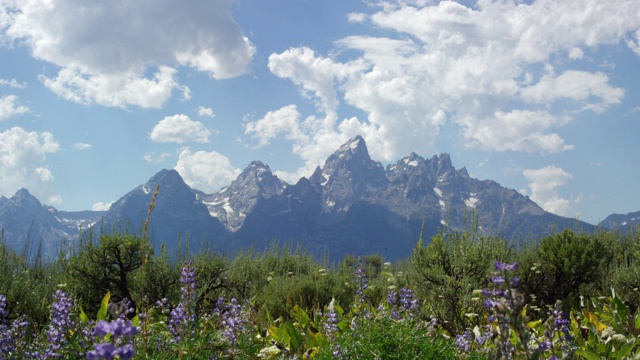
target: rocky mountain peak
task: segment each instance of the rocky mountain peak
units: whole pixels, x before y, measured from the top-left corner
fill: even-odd
[[[234,231],[238,229],[242,225],[247,214],[252,211],[255,206],[260,199],[267,199],[282,193],[287,184],[271,172],[269,166],[259,161],[253,161],[246,167],[230,185],[219,192],[211,195],[205,195],[202,200],[209,210],[210,214],[214,217],[218,218],[229,230]]]
[[[8,200],[16,204],[20,204],[22,206],[29,208],[38,208],[42,207],[41,202],[35,197],[25,188],[21,188]]]
[[[194,197],[191,188],[185,183],[183,179],[177,171],[173,169],[163,169],[150,178],[145,184],[137,188],[144,193],[144,196],[151,197],[155,191],[158,185],[160,185],[159,198],[167,198],[168,194],[170,199],[190,199]]]
[[[388,183],[383,166],[380,162],[373,161],[370,156],[364,140],[361,136],[356,136],[345,143],[327,159],[320,173],[316,170],[312,178],[315,185],[323,188],[325,206],[331,210],[345,211],[354,203],[368,196],[376,190],[382,188]]]

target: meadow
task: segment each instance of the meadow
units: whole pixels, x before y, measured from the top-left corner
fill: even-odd
[[[302,248],[276,242],[267,250],[247,249],[230,257],[201,246],[194,252],[186,240],[178,254],[155,253],[144,232],[139,236],[129,233],[87,234],[52,261],[12,251],[0,240],[0,359],[443,359],[639,359],[640,237],[636,231],[586,234],[566,230],[538,239],[525,239],[515,242],[484,235],[473,222],[466,231],[442,231],[430,239],[421,239],[406,260],[389,264],[381,255],[349,256],[334,264],[318,258]]]

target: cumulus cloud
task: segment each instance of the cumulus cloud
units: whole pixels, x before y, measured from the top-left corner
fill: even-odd
[[[470,118],[459,120],[464,127],[464,136],[472,141],[466,145],[470,147],[479,147],[485,149],[493,149],[499,151],[536,151],[554,153],[573,149],[572,145],[565,144],[563,139],[557,134],[546,132],[551,128],[563,125],[569,120],[565,117],[556,117],[545,111],[514,110],[510,112],[497,112],[491,117],[479,120]]]
[[[560,197],[557,190],[574,177],[560,167],[552,166],[547,166],[539,169],[524,169],[523,174],[529,182],[529,187],[531,191],[531,199],[547,211],[558,215],[572,217],[578,214],[572,209],[570,200]]]
[[[43,202],[50,204],[58,204],[62,199],[53,192],[53,183],[54,177],[45,162],[47,154],[56,153],[59,149],[59,145],[55,140],[52,134],[48,132],[29,132],[19,127],[15,127],[0,133],[0,194],[11,196],[20,188],[26,188]]]
[[[167,116],[156,125],[152,130],[150,135],[150,139],[155,142],[174,143],[181,144],[187,142],[208,143],[211,132],[200,122],[191,120],[187,115],[181,114],[171,116]]]
[[[605,73],[584,71],[584,48],[594,49],[601,45],[628,46],[635,51],[640,37],[640,3],[633,0],[621,0],[614,5],[596,0],[538,1],[533,2],[481,0],[469,6],[453,1],[404,0],[379,2],[369,13],[352,13],[347,20],[380,29],[383,36],[351,36],[338,40],[329,55],[319,54],[307,47],[292,48],[269,56],[269,68],[275,75],[289,80],[300,89],[302,96],[313,101],[319,114],[302,114],[291,105],[268,113],[260,120],[247,123],[245,130],[263,146],[279,134],[293,142],[293,149],[304,160],[306,169],[323,160],[323,147],[344,140],[355,132],[365,136],[373,159],[391,161],[412,151],[431,153],[443,125],[460,126],[461,142],[489,151],[561,152],[572,149],[572,145],[566,144],[559,129],[572,120],[565,115],[587,110],[602,112],[622,101],[624,90],[612,84]],[[339,104],[346,104],[363,111],[367,118],[338,119]],[[562,114],[551,104],[565,100]]]
[[[199,106],[198,111],[198,115],[202,117],[214,117],[215,115],[212,109],[213,108],[207,107]]]
[[[209,193],[213,193],[228,185],[240,174],[241,170],[232,166],[229,158],[214,151],[210,152],[200,151],[192,152],[189,148],[185,148],[180,151],[178,161],[174,169],[179,173],[184,180],[190,187]]]
[[[60,96],[71,101],[121,107],[133,106],[146,107],[161,107],[175,90],[180,90],[188,99],[190,90],[179,84],[176,78],[176,67],[185,66],[207,73],[213,78],[220,79],[237,76],[246,72],[256,49],[243,34],[229,12],[230,0],[192,2],[189,6],[167,0],[147,0],[132,2],[125,0],[116,0],[97,5],[79,0],[12,2],[6,8],[0,29],[0,42],[17,43],[28,48],[34,58],[60,66],[59,74],[52,77],[43,75],[41,79],[47,87]]]
[[[14,95],[7,95],[0,98],[0,121],[10,118],[17,115],[24,114],[30,112],[30,110],[28,107],[17,104],[18,97]]]
[[[269,112],[261,119],[247,123],[245,127],[245,133],[250,135],[258,140],[258,146],[264,146],[281,134],[285,134],[287,139],[302,141],[307,139],[306,135],[302,132],[299,120],[300,114],[297,109],[296,105],[289,105],[275,111]]]
[[[601,113],[612,105],[621,103],[624,94],[624,90],[620,88],[616,88],[608,85],[609,79],[604,73],[591,73],[583,71],[571,70],[567,70],[557,77],[548,75],[543,77],[539,82],[534,85],[522,88],[520,94],[525,101],[537,103],[550,103],[558,99],[566,98],[581,102],[585,109],[590,109],[596,112]],[[592,98],[596,98],[600,100],[596,102],[588,102]]]
[[[113,201],[111,202],[98,202],[93,204],[91,210],[94,211],[108,211],[113,203]]]

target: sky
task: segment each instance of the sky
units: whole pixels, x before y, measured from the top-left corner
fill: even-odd
[[[357,134],[365,138],[371,157],[387,166],[414,152],[426,158],[448,152],[456,169],[466,167],[472,177],[492,180],[525,194],[549,212],[594,223],[613,213],[640,211],[640,161],[640,2],[636,0],[490,0],[466,1],[392,0],[193,0],[188,2],[161,0],[115,0],[95,2],[80,0],[0,0],[0,195],[10,197],[23,186],[44,203],[66,211],[101,210],[163,169],[176,169],[190,186],[210,194],[227,185],[254,159],[264,162],[280,177],[291,184],[308,175],[343,143]]]

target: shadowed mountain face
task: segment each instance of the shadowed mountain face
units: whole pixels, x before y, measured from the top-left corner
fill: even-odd
[[[149,214],[149,208],[154,194],[159,185],[158,192],[148,226],[148,234],[157,252],[163,242],[166,246],[170,254],[176,253],[179,247],[184,250],[187,240],[191,249],[199,249],[203,242],[210,246],[227,239],[228,233],[217,218],[211,216],[206,206],[197,198],[197,194],[187,185],[175,170],[162,170],[143,185],[139,186],[125,195],[113,204],[104,217],[104,224],[109,231],[112,226],[119,231],[127,230],[142,235],[144,224]]]
[[[81,231],[86,230],[103,216],[103,212],[88,211],[75,213],[71,213],[59,211],[52,207],[44,205],[25,189],[19,189],[12,198],[0,197],[0,225],[4,236],[3,240],[5,244],[17,251],[26,255],[31,259],[39,254],[45,259],[51,259],[57,256],[57,250],[66,242],[77,238]]]
[[[615,230],[619,230],[623,232],[633,231],[637,231],[640,224],[640,211],[623,214],[614,214],[610,215],[598,224],[605,229]]]
[[[18,246],[26,240],[16,234],[35,234],[46,240],[46,249],[55,249],[60,238],[73,239],[73,230],[91,225],[103,217],[102,228],[132,231],[141,234],[155,189],[160,186],[149,224],[149,235],[156,250],[164,243],[171,254],[183,249],[188,237],[191,251],[198,251],[202,244],[230,253],[249,246],[263,248],[276,238],[282,243],[294,242],[303,243],[313,254],[338,259],[346,254],[359,255],[377,253],[391,260],[406,258],[419,239],[423,222],[426,241],[442,227],[458,231],[468,228],[472,218],[476,218],[482,232],[510,239],[540,236],[567,228],[590,232],[596,230],[593,225],[547,213],[526,196],[491,181],[471,178],[465,168],[456,169],[447,153],[426,159],[414,153],[386,167],[370,158],[364,138],[356,136],[340,147],[308,178],[301,178],[296,184],[288,185],[273,174],[267,165],[255,160],[226,188],[215,194],[208,194],[189,188],[175,170],[162,170],[146,183],[134,189],[115,202],[106,213],[90,212],[66,213],[42,205],[24,189],[10,199],[0,197],[0,223],[8,230],[5,242]],[[612,226],[625,222],[617,218],[609,222]]]

